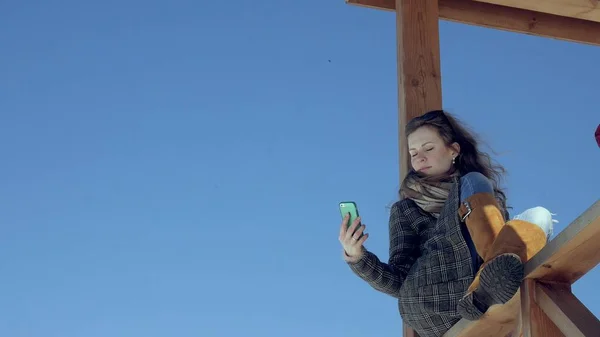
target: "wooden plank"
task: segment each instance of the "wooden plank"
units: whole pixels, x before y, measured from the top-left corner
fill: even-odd
[[[536,294],[535,292],[537,284],[537,281],[529,279],[524,281],[520,289],[521,293],[522,334],[523,337],[565,337],[556,325],[544,312],[538,305],[535,298]]]
[[[555,284],[553,285],[537,283],[535,290],[535,299],[538,305],[562,332],[565,336],[574,337],[591,337],[598,336],[600,329],[600,320],[592,313],[587,309],[585,305],[578,300],[572,293],[569,286]]]
[[[442,108],[441,68],[440,61],[438,0],[396,0],[397,58],[398,82],[399,130],[400,182],[408,171],[410,160],[406,140],[405,128],[407,121],[428,111]]]
[[[597,0],[512,0],[474,0],[476,1],[523,9],[562,16],[571,17],[573,18],[600,22],[600,6]]]
[[[554,282],[572,284],[597,265],[600,261],[600,200],[599,199],[555,238],[550,242],[537,254],[525,264],[525,277],[535,279],[549,283]]]
[[[600,46],[600,23],[596,22],[549,14],[469,0],[439,0],[439,18],[443,20],[525,34]],[[396,10],[395,0],[346,0],[347,3],[364,7],[392,11]]]

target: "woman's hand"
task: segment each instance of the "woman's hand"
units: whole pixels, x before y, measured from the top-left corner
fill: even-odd
[[[366,227],[364,224],[360,224],[361,217],[358,217],[348,228],[348,223],[349,215],[346,215],[343,219],[341,224],[340,231],[339,240],[345,252],[345,258],[347,261],[354,262],[358,261],[364,253],[363,243],[368,239],[368,233],[363,233]]]

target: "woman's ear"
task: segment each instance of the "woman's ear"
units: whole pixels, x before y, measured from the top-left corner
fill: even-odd
[[[453,155],[458,156],[460,153],[460,145],[456,142],[455,142],[451,144],[451,147],[456,153]]]

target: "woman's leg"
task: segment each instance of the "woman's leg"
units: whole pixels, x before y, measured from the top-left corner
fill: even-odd
[[[553,234],[553,225],[554,221],[552,218],[553,214],[549,212],[546,208],[539,206],[532,208],[528,209],[521,213],[517,215],[512,219],[516,220],[520,220],[531,223],[536,225],[542,229],[546,235],[547,240],[550,240],[550,238]]]
[[[461,186],[460,197],[462,201],[473,195],[477,193],[493,193],[493,186],[491,181],[486,177],[482,174],[478,172],[471,172],[466,174],[460,178]]]
[[[493,186],[490,180],[482,174],[478,172],[470,172],[460,178],[460,200],[461,204],[469,201],[474,195],[478,194],[493,195],[494,191]],[[477,250],[467,226],[461,226],[461,231],[470,250],[474,273],[476,273],[482,261],[482,257],[478,254]]]
[[[524,264],[542,249],[552,234],[553,228],[552,214],[546,209],[542,207],[536,207],[527,210],[506,223],[496,237],[489,250],[489,255],[484,257],[484,264],[480,269],[475,289],[471,289],[459,303],[458,310],[463,317],[472,320],[478,319],[491,305],[506,303],[515,295],[522,281]]]
[[[482,316],[492,304],[505,303],[505,297],[514,295],[520,284],[523,272],[523,264],[519,256],[511,251],[506,254],[501,254],[496,244],[502,232],[506,226],[505,210],[500,207],[493,191],[491,181],[480,173],[470,173],[461,178],[461,203],[458,213],[460,219],[464,222],[469,233],[476,251],[483,263],[477,270],[475,277],[457,308],[462,317],[471,320],[475,320]],[[494,272],[494,277],[499,276],[496,280],[490,281],[490,272]]]

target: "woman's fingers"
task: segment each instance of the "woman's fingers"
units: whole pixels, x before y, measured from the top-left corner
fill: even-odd
[[[358,256],[362,249],[363,243],[368,239],[368,235],[369,234],[365,233],[366,225],[361,223],[361,218],[357,217],[348,227],[349,215],[345,215],[341,222],[340,229],[339,240],[342,245],[346,255],[351,256]]]
[[[370,234],[366,233],[357,241],[357,245],[362,246],[367,239],[369,235]]]
[[[349,213],[343,217],[342,222],[340,227],[340,231],[339,238],[341,242],[345,236],[347,228],[347,224],[349,217]]]
[[[347,240],[350,240],[355,231],[357,227],[360,223],[361,218],[359,217],[357,217],[353,222],[349,228],[347,230],[345,235]]]
[[[364,231],[367,225],[363,224],[354,232],[353,237],[353,238],[358,239]]]
[[[359,240],[363,234],[364,230],[365,230],[366,226],[365,224],[361,224],[354,232],[350,238],[350,243],[352,244],[356,244]]]

